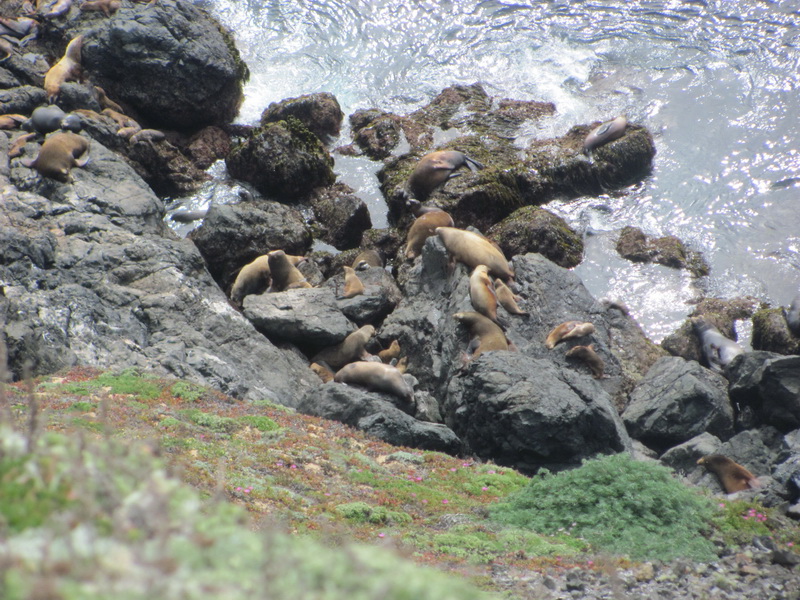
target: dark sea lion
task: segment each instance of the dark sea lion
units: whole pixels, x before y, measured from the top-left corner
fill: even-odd
[[[79,133],[83,128],[83,124],[79,116],[76,114],[69,113],[71,114],[67,114],[61,122],[61,129],[64,131],[70,131],[74,133]]]
[[[581,345],[575,346],[566,352],[565,357],[570,358],[581,359],[587,363],[595,379],[601,379],[605,378],[604,371],[605,366],[604,362],[597,353],[594,348],[593,344]]]
[[[318,363],[324,363],[328,365],[333,369],[339,369],[349,363],[360,360],[364,360],[370,356],[365,349],[367,344],[375,332],[375,328],[371,325],[366,325],[349,334],[343,341],[338,344],[322,350],[313,357],[311,362]]]
[[[783,309],[784,317],[791,332],[796,336],[800,337],[800,292],[793,299],[788,309]]]
[[[456,171],[463,167],[467,167],[471,170],[482,169],[483,165],[461,152],[452,150],[431,152],[420,159],[408,179],[406,186],[413,197],[419,200],[425,200],[436,189],[450,179],[460,175]]]
[[[414,400],[413,388],[396,367],[378,362],[357,361],[347,364],[336,373],[333,381],[340,383],[361,385],[369,390],[389,393],[407,401],[412,404]]]
[[[468,354],[471,354],[473,358],[476,358],[484,352],[496,350],[509,350],[509,344],[504,332],[498,325],[480,313],[474,311],[458,312],[453,315],[457,320],[468,328],[472,337],[468,349]]]
[[[380,254],[375,249],[365,249],[358,254],[351,265],[356,270],[365,270],[371,267],[384,268],[384,261]]]
[[[488,267],[485,265],[478,265],[472,272],[469,279],[469,292],[472,305],[475,310],[504,328],[508,325],[499,319],[497,314],[498,300],[494,285],[488,274]]]
[[[565,340],[581,337],[594,333],[595,329],[592,323],[588,322],[574,321],[567,321],[555,327],[548,335],[545,342],[545,346],[549,349],[553,349],[556,345]]]
[[[436,233],[442,241],[450,256],[472,269],[481,264],[486,265],[491,275],[506,281],[513,279],[514,273],[503,253],[486,238],[481,235],[452,227],[437,227]]]
[[[383,363],[391,363],[392,360],[398,358],[400,354],[401,349],[398,340],[394,339],[390,345],[388,349],[382,350],[378,352],[378,356]]]
[[[43,143],[36,158],[29,161],[22,160],[22,165],[36,169],[41,175],[67,183],[70,179],[70,170],[74,167],[83,167],[89,160],[88,152],[90,144],[88,139],[70,132],[52,133]]]
[[[742,348],[735,342],[726,337],[715,327],[703,317],[695,317],[690,320],[701,345],[703,355],[710,369],[718,373],[723,373],[725,369],[736,356],[744,352]]]
[[[454,225],[452,217],[446,212],[442,211],[435,211],[422,214],[416,218],[409,229],[407,236],[407,241],[404,252],[406,259],[412,260],[421,253],[422,248],[427,238],[435,234],[437,227],[451,227]]]
[[[58,105],[39,106],[31,112],[30,123],[31,130],[41,133],[46,134],[60,129],[63,120],[68,116]]]
[[[696,464],[702,465],[717,476],[725,492],[729,494],[752,488],[760,487],[761,483],[749,470],[725,456],[717,454],[712,454],[699,459]]]
[[[588,134],[583,143],[583,152],[587,154],[596,148],[619,138],[623,135],[627,126],[627,119],[623,116],[619,116],[612,120],[603,123]]]
[[[66,48],[64,56],[45,73],[44,86],[48,99],[52,103],[60,92],[61,85],[68,80],[73,80],[78,78],[80,74],[81,64],[81,51],[83,39],[83,35],[78,35],[70,41]]]
[[[528,312],[522,310],[516,303],[522,299],[517,295],[500,279],[496,279],[494,283],[498,301],[508,313],[514,315],[525,316],[529,314]]]
[[[206,209],[190,210],[179,210],[170,215],[170,220],[177,222],[186,223],[191,222],[205,218],[208,211],[207,207]]]
[[[348,299],[364,293],[365,289],[363,284],[356,274],[355,270],[351,267],[345,265],[343,268],[345,277],[344,290],[342,298]]]
[[[275,250],[268,253],[268,261],[271,277],[271,285],[267,292],[278,292],[290,289],[312,287],[305,277],[288,257],[283,250]]]

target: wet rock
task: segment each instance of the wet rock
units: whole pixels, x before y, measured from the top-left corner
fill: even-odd
[[[230,137],[222,128],[215,126],[209,126],[200,130],[189,139],[185,149],[185,154],[193,161],[196,168],[203,170],[207,169],[216,161],[225,158],[231,150],[231,142]]]
[[[163,196],[175,196],[185,195],[197,190],[203,182],[209,180],[210,176],[201,170],[191,161],[175,146],[165,139],[155,141],[148,138],[144,138],[135,142],[128,139],[122,153],[143,167],[142,175],[156,193]]]
[[[406,143],[412,152],[422,152],[431,145],[433,139],[431,128],[409,118],[402,117],[376,109],[362,109],[352,114],[349,118],[354,141],[357,145],[366,155],[374,160],[380,160],[388,157],[396,150],[402,150]]]
[[[387,262],[395,258],[398,254],[400,249],[404,243],[404,239],[402,233],[395,228],[384,228],[382,229],[369,229],[364,232],[362,236],[362,247],[375,249],[385,258]]]
[[[629,226],[622,229],[616,245],[617,252],[624,258],[634,262],[651,262],[678,269],[687,269],[696,277],[707,275],[709,271],[708,265],[699,253],[689,250],[676,236],[666,236],[658,238],[652,238],[645,235],[639,228]]]
[[[699,364],[676,357],[664,357],[657,361],[630,395],[630,403],[622,415],[625,424],[631,436],[654,448],[668,448],[686,441],[703,432],[708,432],[724,440],[733,436],[733,412],[727,395],[727,382],[723,377],[703,368]]]
[[[232,177],[252,183],[259,192],[272,198],[287,201],[297,201],[308,195],[313,189],[333,184],[335,179],[332,169],[333,161],[318,138],[293,116],[285,120],[267,124],[253,131],[249,137],[232,149],[225,162]]]
[[[61,85],[57,103],[66,113],[78,109],[85,109],[100,112],[102,109],[96,98],[96,96],[92,86],[87,83],[83,84],[74,82],[66,82]]]
[[[532,358],[521,353],[496,351],[486,353],[471,362],[462,373],[451,380],[444,404],[445,421],[465,443],[470,452],[485,460],[489,460],[530,473],[543,467],[561,469],[599,453],[613,453],[630,449],[630,440],[612,404],[610,396],[593,380],[580,377],[569,371],[559,369],[549,361]]]
[[[26,85],[0,91],[0,114],[24,114],[28,115],[38,106],[47,104],[47,98],[43,88]]]
[[[762,308],[753,314],[753,331],[751,344],[754,349],[767,351],[785,355],[800,355],[800,338],[792,333],[788,326],[781,308]]]
[[[262,126],[268,123],[285,120],[289,117],[294,117],[304,124],[308,130],[325,142],[330,138],[338,137],[344,116],[337,99],[333,94],[326,92],[319,92],[271,103],[262,113],[260,122]]]
[[[205,259],[210,273],[223,289],[227,290],[232,283],[239,268],[271,250],[282,249],[288,254],[303,255],[311,245],[311,235],[300,213],[289,207],[275,202],[243,203],[233,205],[212,204],[201,226],[191,232],[189,237],[196,245]]]
[[[800,356],[783,356],[761,351],[746,354],[734,361],[729,370],[731,374],[730,396],[732,401],[742,408],[748,408],[754,412],[755,422],[772,425],[782,431],[787,432],[800,427]]]
[[[388,394],[363,391],[357,387],[344,384],[329,383],[305,395],[296,405],[297,410],[303,413],[339,421],[368,433],[390,444],[458,454],[462,445],[454,432],[444,425],[417,420],[407,412],[413,410],[410,406],[398,407],[403,401]]]
[[[575,267],[580,263],[583,257],[584,246],[581,238],[562,218],[542,208],[530,206],[519,209],[502,221],[489,229],[485,235],[496,242],[507,257],[534,252],[538,252],[560,266],[567,268]]]
[[[326,242],[340,250],[355,248],[361,243],[363,232],[372,226],[368,208],[365,202],[355,194],[354,190],[345,184],[337,183],[332,186],[316,190],[310,198],[316,219],[322,230],[320,237]]]
[[[113,18],[97,20],[80,13],[71,18],[64,33],[65,41],[92,28],[82,48],[82,67],[93,83],[104,88],[110,97],[118,99],[133,108],[148,124],[182,130],[196,129],[208,125],[220,125],[233,121],[243,97],[242,86],[249,74],[233,43],[232,36],[195,4],[174,0],[161,0],[149,5],[136,4],[119,10]]]

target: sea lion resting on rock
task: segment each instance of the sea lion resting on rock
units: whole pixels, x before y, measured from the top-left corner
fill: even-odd
[[[435,234],[437,227],[453,227],[454,223],[452,217],[445,211],[438,210],[424,213],[416,218],[409,229],[407,237],[407,243],[404,252],[406,259],[412,260],[421,253],[422,248],[427,238]]]
[[[342,298],[348,299],[364,293],[365,289],[363,284],[356,274],[355,270],[351,267],[345,265],[343,268],[345,276],[344,292]]]
[[[461,262],[471,269],[479,265],[486,265],[493,276],[506,281],[514,279],[514,272],[509,266],[508,262],[502,252],[483,236],[469,231],[452,227],[437,227],[435,231],[442,241],[450,256],[457,261]]]
[[[718,477],[723,488],[727,494],[754,488],[762,486],[759,480],[747,469],[725,456],[717,454],[712,454],[699,459],[696,463],[704,466]]]
[[[605,364],[595,350],[593,344],[587,345],[579,345],[575,346],[566,352],[565,356],[568,358],[574,358],[584,360],[590,368],[595,379],[601,379],[605,378],[604,371]]]
[[[8,153],[8,159],[15,158],[21,155],[25,144],[37,136],[35,132],[23,134],[13,140],[9,148]]]
[[[472,358],[476,358],[484,352],[496,350],[509,350],[510,346],[503,330],[495,323],[480,313],[474,311],[458,312],[453,315],[457,320],[469,328],[472,338],[468,347],[467,354],[472,356]]]
[[[365,270],[371,267],[384,268],[384,263],[382,257],[375,249],[365,249],[358,254],[351,265],[354,270]]]
[[[284,291],[288,289],[305,288],[312,287],[305,277],[287,256],[283,250],[275,250],[268,253],[268,261],[271,278],[271,284],[267,292],[277,292]]]
[[[61,85],[65,82],[79,77],[81,65],[81,51],[83,39],[83,35],[78,35],[70,41],[66,48],[64,56],[54,65],[47,71],[44,81],[44,88],[51,103],[53,102],[60,92]]]
[[[396,367],[378,362],[357,361],[347,364],[335,374],[334,381],[340,383],[361,385],[371,390],[389,393],[407,401],[413,404],[414,400],[413,388],[403,375]]]
[[[56,105],[50,105],[46,106],[40,106],[32,111],[30,119],[23,124],[23,129],[30,131],[35,131],[39,133],[46,134],[60,129],[66,114],[61,108]]]
[[[424,200],[436,189],[451,179],[460,175],[456,171],[463,167],[467,167],[471,170],[482,169],[483,165],[460,151],[448,150],[444,151],[434,151],[422,157],[409,177],[407,183],[407,188],[414,198]]]
[[[121,6],[120,0],[86,0],[80,7],[80,11],[102,11],[106,17],[108,17],[116,13]]]
[[[235,303],[240,305],[246,295],[261,293],[269,287],[271,279],[271,274],[269,260],[269,253],[258,257],[241,268],[231,288],[231,300]],[[285,255],[286,259],[295,267],[306,259],[302,256]]]
[[[345,365],[354,361],[366,359],[369,355],[366,351],[366,345],[375,332],[375,328],[371,325],[366,325],[349,334],[343,341],[336,345],[325,349],[321,351],[313,357],[311,362],[321,364],[327,364],[333,369],[340,369]]]
[[[514,293],[501,279],[495,279],[495,290],[498,301],[509,314],[523,316],[527,316],[529,313],[521,309],[517,303],[521,298]]]
[[[74,167],[81,167],[88,163],[89,140],[77,134],[69,132],[50,134],[43,143],[36,158],[32,160],[23,160],[22,165],[36,169],[42,175],[65,183],[70,180],[70,170]]]
[[[788,310],[784,309],[783,310],[784,317],[791,332],[796,336],[800,337],[800,292],[793,299]]]
[[[627,120],[624,116],[620,116],[612,120],[603,123],[588,134],[584,141],[583,148],[583,153],[587,154],[596,148],[619,138],[624,134],[627,126]]]
[[[399,357],[400,351],[400,346],[398,340],[394,339],[390,345],[388,349],[382,350],[378,352],[378,356],[383,363],[389,363],[393,360]]]
[[[329,382],[334,380],[334,374],[328,367],[323,364],[311,363],[310,366],[311,370],[315,372],[325,384]]]
[[[494,285],[488,274],[488,267],[485,265],[479,265],[475,267],[469,279],[469,288],[470,298],[472,305],[475,310],[488,318],[503,328],[508,325],[497,316],[498,300]]]
[[[545,346],[549,349],[553,349],[556,345],[565,340],[581,337],[594,333],[595,329],[592,323],[588,322],[572,321],[567,321],[555,327],[548,335],[545,341]]]
[[[23,115],[17,114],[4,114],[0,116],[0,129],[4,130],[8,130],[15,129],[21,125],[27,118]]]
[[[702,352],[710,369],[718,373],[723,373],[725,369],[736,356],[744,352],[742,348],[735,342],[724,336],[717,328],[712,325],[703,317],[697,317],[690,320],[693,326],[696,334],[701,344]]]

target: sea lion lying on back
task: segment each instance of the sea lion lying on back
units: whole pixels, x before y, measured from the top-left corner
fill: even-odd
[[[70,41],[66,48],[64,56],[45,73],[44,88],[47,94],[48,100],[52,103],[60,92],[61,85],[65,82],[69,80],[77,79],[80,74],[81,64],[81,51],[83,39],[83,35],[78,35]]]
[[[431,152],[420,159],[408,179],[407,187],[412,196],[418,199],[424,200],[436,189],[451,179],[460,175],[456,171],[463,167],[467,167],[471,170],[482,169],[483,165],[459,151],[447,150]]]
[[[702,353],[710,369],[718,373],[723,373],[725,369],[735,357],[744,352],[742,348],[735,342],[726,337],[715,327],[703,317],[695,317],[690,320],[694,328],[696,334],[701,344]]]
[[[74,167],[81,167],[86,165],[89,159],[88,153],[90,145],[89,140],[77,134],[69,132],[50,134],[43,143],[36,158],[32,160],[22,160],[23,165],[35,169],[42,175],[65,183],[70,180],[70,170]]]
[[[759,480],[747,469],[725,456],[717,454],[712,454],[699,459],[696,464],[703,465],[717,476],[725,492],[728,494],[762,486]]]
[[[461,262],[471,269],[479,265],[486,265],[493,276],[506,281],[514,278],[514,271],[510,268],[507,260],[501,251],[486,238],[481,235],[468,231],[451,227],[437,227],[436,233],[442,241],[450,256],[457,261]]]

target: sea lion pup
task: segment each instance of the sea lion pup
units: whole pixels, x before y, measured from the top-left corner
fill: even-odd
[[[756,488],[761,486],[760,481],[749,470],[723,455],[713,454],[700,458],[697,462],[698,465],[702,465],[717,476],[725,492],[729,494],[748,489]]]
[[[378,356],[383,363],[391,363],[393,360],[398,358],[401,350],[398,340],[394,339],[390,344],[389,348],[382,350],[378,352]]]
[[[526,316],[530,314],[526,311],[524,311],[518,306],[517,302],[521,300],[521,297],[517,295],[500,279],[496,279],[494,283],[498,301],[509,314],[515,315]]]
[[[170,215],[170,220],[182,223],[187,223],[202,219],[206,216],[208,209],[188,210],[179,210]]]
[[[29,121],[22,127],[27,130],[45,134],[55,131],[61,128],[62,122],[67,115],[58,105],[48,105],[35,108],[31,114]]]
[[[80,73],[81,51],[83,39],[83,35],[78,35],[69,42],[66,48],[64,56],[45,73],[44,88],[47,94],[48,100],[52,103],[60,92],[61,85],[68,80],[77,79]]]
[[[594,333],[595,329],[592,323],[588,322],[574,321],[567,321],[555,327],[548,335],[545,341],[545,346],[549,349],[553,349],[556,345],[565,340],[581,337]]]
[[[473,171],[484,168],[483,165],[461,152],[452,150],[431,152],[420,159],[408,179],[406,186],[408,190],[414,198],[425,200],[434,190],[443,185],[450,179],[461,175],[455,171],[463,167],[467,167]]]
[[[104,89],[98,86],[94,86],[94,89],[97,100],[101,107],[101,109],[111,109],[119,113],[124,114],[124,110],[120,105],[108,98],[108,97]]]
[[[349,334],[343,341],[336,345],[324,349],[318,353],[312,358],[311,362],[318,363],[325,363],[332,369],[340,369],[347,364],[359,360],[364,360],[370,356],[366,351],[366,346],[370,339],[375,334],[375,328],[371,325],[366,325]]]
[[[100,113],[114,120],[120,128],[131,127],[137,128],[141,131],[141,126],[133,119],[125,114],[109,108],[104,108]]]
[[[356,256],[351,266],[356,270],[365,270],[371,267],[375,267],[384,268],[384,262],[380,254],[375,249],[365,249]]]
[[[414,400],[413,388],[396,367],[378,362],[364,361],[350,362],[335,373],[334,382],[360,385],[372,391],[378,391],[392,394],[413,404]]]
[[[323,364],[315,363],[311,363],[310,366],[311,370],[315,372],[325,384],[334,380],[334,373],[327,365]]]
[[[120,0],[86,0],[80,7],[80,11],[102,11],[106,17],[109,17],[117,12],[121,6]]]
[[[469,292],[472,305],[475,310],[490,319],[502,328],[506,327],[507,323],[498,318],[497,312],[498,300],[494,285],[488,274],[488,267],[485,265],[477,265],[469,278]]]
[[[5,130],[9,130],[18,128],[26,119],[25,115],[17,114],[4,114],[0,116],[0,129]]]
[[[495,350],[510,350],[509,344],[504,332],[498,325],[480,313],[474,311],[458,312],[453,315],[458,321],[468,327],[472,336],[467,352],[472,358],[476,358],[484,352]]]
[[[514,272],[510,267],[503,253],[486,238],[481,235],[452,227],[438,227],[435,231],[443,243],[451,258],[466,265],[470,270],[481,264],[488,266],[490,274],[505,281],[514,279]]]
[[[605,364],[595,350],[593,344],[581,345],[575,346],[566,352],[565,356],[568,358],[574,358],[584,360],[588,365],[595,379],[601,379],[606,378],[604,371]]]
[[[627,119],[623,115],[611,120],[603,123],[588,134],[583,143],[583,153],[588,154],[594,149],[619,138],[623,135],[627,126]]]
[[[135,132],[128,138],[131,145],[148,141],[151,142],[163,141],[166,137],[165,132],[154,129],[140,129]]]
[[[37,136],[37,133],[34,132],[22,134],[13,140],[9,148],[8,153],[8,158],[15,158],[21,155],[25,144]]]
[[[308,288],[312,287],[305,277],[288,257],[283,250],[275,250],[268,253],[268,261],[271,277],[271,284],[267,292],[278,292],[298,288]]]
[[[69,132],[62,132],[52,134],[46,138],[35,159],[22,161],[23,165],[35,169],[42,175],[65,183],[70,180],[70,170],[74,167],[81,167],[88,163],[89,140],[77,134]]]
[[[783,315],[791,332],[796,336],[800,337],[800,292],[793,299],[788,309],[783,309]]]
[[[715,327],[702,317],[695,317],[690,320],[701,345],[703,355],[710,369],[718,373],[723,373],[725,369],[736,356],[744,352],[742,348],[735,342],[726,337]]]
[[[427,238],[435,234],[437,227],[453,227],[454,223],[452,217],[445,211],[438,210],[424,213],[415,219],[408,231],[407,238],[407,243],[404,250],[404,254],[407,260],[412,260],[421,253],[422,248]]]
[[[344,288],[344,294],[340,297],[347,299],[363,294],[365,290],[365,286],[358,277],[354,269],[348,266],[343,267],[345,277]]]

